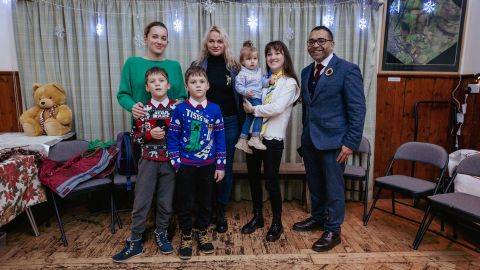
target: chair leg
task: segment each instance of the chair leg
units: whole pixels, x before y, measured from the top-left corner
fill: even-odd
[[[52,199],[52,203],[54,208],[57,219],[57,223],[61,233],[61,237],[63,244],[65,247],[68,246],[68,242],[65,234],[63,224],[60,217],[59,210],[55,199],[55,195],[50,189],[49,191],[50,195]]]
[[[413,243],[412,245],[415,246],[416,243],[419,238],[420,235],[426,222],[427,218],[429,215],[431,210],[430,206],[428,206],[423,217],[418,230]]]
[[[392,206],[392,211],[393,215],[396,215],[395,204],[395,194],[392,190],[392,202],[391,200]]]
[[[115,222],[116,224],[115,215],[115,210],[113,194],[113,190],[110,190],[110,196],[111,214],[111,233],[114,234],[116,233],[116,229]]]
[[[368,182],[367,180],[363,183],[365,184],[364,191],[364,208],[363,217],[363,221],[365,224],[367,213],[368,196]]]
[[[433,212],[428,219],[426,224],[425,225],[422,229],[421,233],[416,241],[413,246],[413,249],[416,250],[417,250],[427,231],[430,225],[433,220],[434,216]]]
[[[364,222],[364,226],[367,226],[367,224],[375,207],[377,201],[380,195],[382,189],[380,188],[375,196],[375,197],[370,208],[370,209]]]

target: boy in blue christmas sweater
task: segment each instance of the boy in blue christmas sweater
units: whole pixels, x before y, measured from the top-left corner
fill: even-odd
[[[176,206],[179,225],[181,232],[181,240],[179,252],[180,259],[190,259],[192,255],[192,248],[193,242],[192,229],[196,229],[196,238],[198,242],[198,249],[205,254],[214,253],[214,248],[207,231],[212,213],[212,194],[214,181],[219,182],[224,178],[224,168],[226,161],[226,151],[224,125],[220,107],[206,99],[206,93],[209,88],[209,84],[206,72],[201,67],[193,66],[188,69],[185,74],[186,88],[189,94],[189,99],[177,106],[173,113],[167,137],[168,152],[172,164],[177,171],[176,180]],[[194,225],[192,221],[192,211],[195,207],[197,216]]]

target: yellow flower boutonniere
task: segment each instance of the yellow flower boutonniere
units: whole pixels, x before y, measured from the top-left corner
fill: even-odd
[[[328,68],[325,72],[326,77],[327,76],[331,76],[333,73],[333,69],[332,68]]]

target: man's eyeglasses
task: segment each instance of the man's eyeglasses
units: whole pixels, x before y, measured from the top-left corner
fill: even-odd
[[[310,39],[307,41],[307,45],[310,47],[315,46],[313,45],[317,44],[321,46],[323,45],[328,41],[332,41],[334,40],[323,39],[325,38],[320,38],[318,39]]]

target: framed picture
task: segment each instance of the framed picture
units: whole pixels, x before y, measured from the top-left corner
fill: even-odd
[[[464,20],[467,0],[388,0],[386,8],[386,21],[384,30],[381,70],[387,72],[391,71],[408,72],[447,72],[454,73],[458,72],[460,53],[462,41]]]

